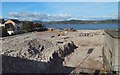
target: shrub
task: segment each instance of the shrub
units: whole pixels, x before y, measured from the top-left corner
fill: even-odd
[[[31,26],[33,26],[33,28],[42,28],[43,26],[43,25],[39,23],[35,23]]]
[[[29,21],[24,21],[22,22],[23,26],[23,30],[27,30],[27,31],[32,29],[33,22]]]

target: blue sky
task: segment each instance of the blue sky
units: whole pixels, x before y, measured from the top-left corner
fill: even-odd
[[[34,20],[49,20],[47,21],[52,20],[60,20],[77,19],[103,19],[107,18],[105,19],[112,18],[117,18],[118,8],[118,3],[116,2],[2,2],[2,15],[0,15],[1,16],[9,18],[25,19]]]
[[[120,0],[0,0],[3,2],[118,2]]]

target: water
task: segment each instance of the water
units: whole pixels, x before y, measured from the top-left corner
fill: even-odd
[[[79,30],[85,30],[86,29],[87,30],[92,29],[90,30],[103,29],[114,29],[118,28],[118,24],[56,24],[52,25],[54,24],[48,24],[50,25],[45,25],[46,28],[53,28],[62,29],[67,28],[71,28]]]

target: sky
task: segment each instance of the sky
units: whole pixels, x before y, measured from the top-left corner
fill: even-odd
[[[77,19],[84,20],[92,20],[109,19],[117,19],[118,13],[118,2],[2,2],[2,16],[0,13],[0,16],[7,18],[15,18],[21,20],[39,20],[46,21],[63,20]]]
[[[3,2],[119,2],[119,0],[0,0]]]

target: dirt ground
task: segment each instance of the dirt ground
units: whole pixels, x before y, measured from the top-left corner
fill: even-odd
[[[48,41],[46,42],[40,42],[44,44],[45,43],[50,43],[46,45],[46,49],[47,47],[51,47],[57,45],[61,45],[62,42],[72,41],[77,47],[71,54],[67,55],[64,59],[63,65],[69,67],[75,67],[75,69],[71,72],[75,72],[78,73],[83,72],[83,68],[86,73],[85,69],[91,70],[88,72],[92,72],[96,70],[103,70],[103,62],[102,53],[104,41],[104,37],[103,32],[102,30],[78,30],[73,32],[71,31],[51,31],[39,32],[35,32],[23,34],[11,36],[6,37],[2,38],[0,39],[2,39],[2,43],[3,47],[2,51],[0,51],[1,54],[5,54],[5,53],[8,48],[13,48],[10,46],[18,46],[15,44],[20,43],[24,40],[26,39],[30,39],[37,38]],[[88,32],[93,34],[95,35],[89,36],[80,36],[79,34],[84,32],[85,34],[85,32],[88,33]],[[22,46],[21,44],[20,46]],[[13,45],[10,45],[11,44]]]

